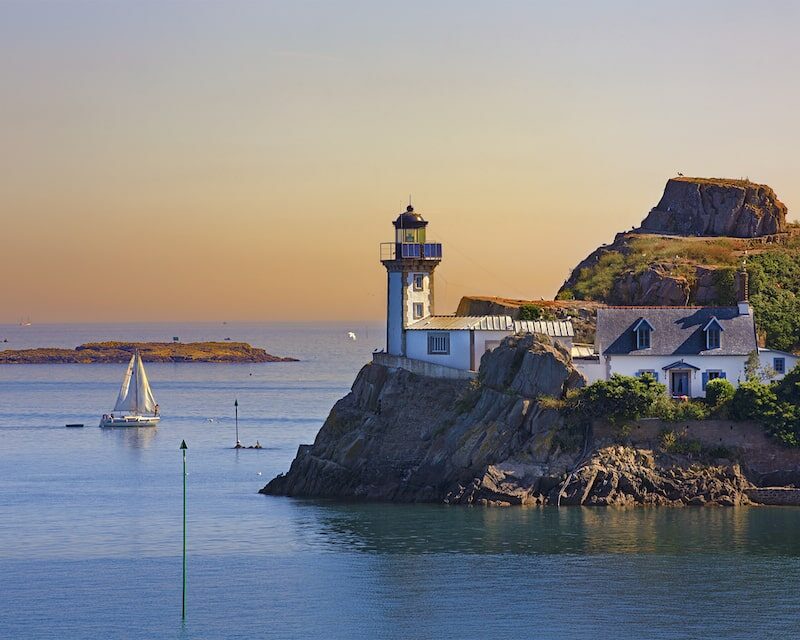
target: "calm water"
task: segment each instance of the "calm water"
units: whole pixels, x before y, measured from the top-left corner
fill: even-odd
[[[344,504],[265,497],[255,493],[272,476],[287,469],[299,443],[311,442],[333,402],[345,393],[359,367],[383,338],[380,326],[166,325],[0,327],[8,348],[49,345],[73,346],[94,339],[242,339],[277,354],[299,356],[303,362],[254,365],[147,365],[164,420],[157,430],[99,430],[97,420],[113,403],[125,365],[0,366],[0,638],[621,638],[786,638],[800,635],[800,509],[688,509],[680,510],[496,509]],[[181,625],[181,460],[178,446],[184,437],[188,443],[189,556],[187,622]],[[240,402],[240,437],[246,445],[258,439],[266,449],[234,451],[233,397]],[[85,422],[85,429],[64,429],[66,422]],[[345,337],[351,329],[360,336],[355,343]]]

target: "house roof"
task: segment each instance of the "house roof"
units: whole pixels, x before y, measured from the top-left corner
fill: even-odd
[[[407,330],[480,330],[514,332],[514,322],[510,316],[429,316],[410,325]]]
[[[514,321],[510,316],[502,315],[500,316],[431,316],[422,319],[410,325],[407,330],[465,330],[498,331],[509,333],[538,333],[547,335],[551,337],[574,337],[574,330],[571,322],[565,321]]]
[[[701,369],[696,366],[686,362],[682,358],[681,360],[674,362],[662,367],[662,370],[668,371],[671,370],[684,370],[689,369],[697,371]]]
[[[599,351],[606,355],[746,355],[757,348],[753,314],[740,315],[737,307],[608,307],[598,309],[596,339]],[[720,347],[716,349],[707,349],[704,327],[714,318],[724,331]],[[646,349],[637,349],[634,328],[644,318],[653,328],[651,335],[651,347]]]
[[[574,329],[572,323],[568,321],[552,321],[530,320],[514,321],[515,333],[538,333],[547,335],[551,337],[574,337]]]

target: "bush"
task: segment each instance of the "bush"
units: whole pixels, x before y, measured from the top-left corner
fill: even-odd
[[[731,413],[735,420],[761,420],[772,411],[777,403],[777,397],[770,385],[764,384],[757,380],[748,380],[741,383],[735,392],[731,405]]]
[[[659,418],[663,420],[675,422],[691,420],[704,420],[708,418],[711,412],[710,408],[704,401],[676,401],[668,397],[664,396],[655,401],[651,407],[649,416]]]
[[[710,416],[710,409],[706,403],[701,401],[690,401],[686,402],[676,402],[675,411],[672,418],[673,421],[704,420]]]
[[[686,455],[699,455],[704,452],[703,446],[698,440],[690,439],[672,430],[664,430],[659,435],[659,441],[661,449],[667,453]]]
[[[796,375],[794,371],[778,383],[765,384],[757,380],[749,380],[741,384],[736,391],[731,406],[732,417],[739,420],[755,420],[764,425],[769,433],[787,446],[800,446],[800,408],[795,399],[800,390],[797,386],[800,372]]]
[[[550,310],[534,304],[525,304],[520,306],[519,311],[519,320],[554,320],[555,316]]]
[[[730,404],[733,399],[736,390],[732,383],[726,379],[718,378],[708,382],[706,388],[706,400],[709,406],[717,412]]]
[[[582,423],[586,423],[596,418],[601,418],[616,426],[623,426],[626,422],[650,415],[651,407],[657,399],[664,396],[665,386],[657,382],[653,376],[645,374],[640,377],[632,377],[615,374],[608,380],[601,380],[581,389],[569,399],[568,413],[572,418]]]

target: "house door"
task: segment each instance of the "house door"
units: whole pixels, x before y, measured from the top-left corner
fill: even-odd
[[[671,371],[671,394],[674,396],[689,396],[689,384],[690,380],[688,371]]]

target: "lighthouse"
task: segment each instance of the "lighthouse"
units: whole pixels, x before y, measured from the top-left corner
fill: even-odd
[[[405,332],[409,325],[434,314],[434,271],[442,259],[442,244],[426,242],[426,228],[428,223],[410,204],[394,221],[394,241],[381,244],[381,261],[387,271],[387,329],[386,350],[389,355],[406,356],[406,345]]]

